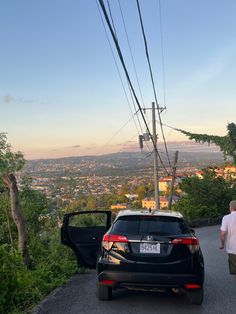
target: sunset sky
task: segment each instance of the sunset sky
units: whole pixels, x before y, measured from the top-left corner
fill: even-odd
[[[131,100],[127,83],[111,38],[111,43],[128,97],[127,101],[103,26],[96,0],[1,0],[0,8],[0,132],[6,132],[14,148],[25,153],[26,159],[98,154],[138,149],[138,135],[142,131],[137,129],[132,118],[135,109]],[[236,91],[235,87],[236,59],[236,0],[140,0],[159,104],[166,105],[167,110],[162,113],[163,124],[192,132],[225,135],[228,122],[236,122]],[[149,107],[154,99],[137,11],[136,0],[109,0],[111,10],[119,41],[129,73],[140,101],[145,107]],[[119,1],[121,5],[142,94],[140,94],[122,20]],[[164,128],[167,141],[184,141],[185,137],[172,129]],[[161,6],[165,88],[163,82],[163,67],[160,22],[160,3]],[[147,113],[147,120],[151,124],[151,116]]]

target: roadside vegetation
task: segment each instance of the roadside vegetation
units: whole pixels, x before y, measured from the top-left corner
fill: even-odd
[[[228,212],[229,203],[232,199],[236,199],[236,178],[230,174],[226,177],[218,176],[215,170],[211,168],[203,170],[202,178],[195,176],[184,178],[180,184],[181,193],[182,195],[179,201],[173,205],[173,209],[181,212],[186,219],[190,221],[198,219],[200,220],[206,218],[216,218],[222,216]]]
[[[184,130],[178,129],[177,130],[185,135],[191,140],[193,140],[199,143],[208,143],[208,145],[213,144],[214,144],[219,147],[222,152],[224,156],[224,158],[229,157],[233,159],[234,164],[236,164],[236,124],[234,123],[228,123],[227,126],[227,134],[224,136],[211,135],[207,134],[192,133]]]
[[[68,248],[64,247],[60,244],[60,229],[58,225],[58,213],[53,212],[49,202],[40,192],[32,190],[26,185],[23,186],[19,194],[20,201],[25,219],[27,235],[27,244],[30,260],[30,264],[27,268],[24,263],[22,255],[17,247],[17,229],[9,212],[10,202],[8,191],[1,184],[0,203],[0,299],[0,313],[25,313],[35,304],[56,287],[67,281],[70,276],[78,271],[78,267],[72,252]]]
[[[30,178],[22,178],[20,191],[18,188],[16,177],[16,172],[20,170],[24,164],[24,160],[23,156],[20,152],[14,153],[12,151],[5,134],[0,133],[0,313],[27,313],[30,308],[56,287],[66,282],[71,275],[78,271],[77,264],[71,251],[60,244],[60,219],[61,213],[60,209],[55,210],[49,200],[40,192],[30,189]]]
[[[61,246],[60,235],[61,220],[64,213],[81,210],[109,208],[111,204],[125,201],[125,194],[130,192],[129,187],[124,185],[120,194],[114,195],[102,195],[96,198],[91,195],[81,198],[62,209],[56,206],[40,192],[31,188],[31,179],[27,177],[16,180],[17,172],[24,166],[24,157],[20,152],[13,153],[5,135],[0,133],[0,313],[28,313],[33,305],[37,304],[41,299],[55,288],[63,284],[74,274],[79,271],[76,260],[71,250],[65,246]],[[227,212],[229,201],[236,198],[236,179],[230,175],[226,178],[217,176],[217,172],[211,168],[205,169],[202,178],[195,176],[183,179],[178,189],[181,194],[180,200],[173,205],[173,209],[182,212],[186,219],[191,220],[202,218],[220,217]],[[141,207],[141,200],[146,196],[153,196],[153,183],[148,184],[140,186],[134,191],[138,196],[136,203],[131,203],[130,207]]]

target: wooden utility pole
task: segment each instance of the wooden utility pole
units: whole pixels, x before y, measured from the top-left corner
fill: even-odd
[[[160,202],[159,183],[158,159],[157,142],[156,122],[156,118],[155,111],[156,110],[154,101],[153,103],[152,101],[152,108],[146,108],[142,110],[146,113],[146,110],[152,110],[152,120],[153,134],[149,134],[147,133],[140,135],[139,136],[139,143],[141,150],[143,147],[143,141],[149,141],[151,136],[153,144],[154,162],[154,191],[155,209],[160,209]],[[158,110],[162,111],[167,108],[165,107],[159,107],[159,104],[158,106]]]
[[[168,205],[168,209],[171,210],[173,197],[174,191],[174,186],[176,175],[176,170],[178,158],[178,151],[176,151],[175,156],[173,168],[172,178],[170,190],[170,196]]]
[[[155,205],[156,203],[155,209],[160,209],[160,205],[159,188],[159,183],[158,164],[157,147],[157,143],[156,124],[155,108],[155,104],[153,101],[152,103],[152,118],[153,132],[152,136],[154,145],[153,144],[154,160],[154,193]]]

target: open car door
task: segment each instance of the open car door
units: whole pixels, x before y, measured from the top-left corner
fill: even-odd
[[[111,211],[83,211],[66,214],[64,215],[63,224],[61,230],[61,240],[62,244],[69,246],[74,252],[77,258],[78,265],[92,268],[96,268],[97,254],[100,247],[103,236],[110,227],[111,223]]]

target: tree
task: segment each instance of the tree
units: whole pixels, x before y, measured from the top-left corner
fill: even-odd
[[[15,173],[23,168],[25,161],[22,153],[18,152],[14,153],[11,149],[11,145],[7,141],[7,137],[5,133],[0,133],[0,175],[2,178],[4,184],[6,185],[10,192],[11,210],[12,217],[17,228],[18,234],[18,249],[22,255],[24,263],[28,268],[30,264],[30,260],[27,247],[27,238],[26,233],[25,222],[23,214],[20,206],[19,197],[19,192],[15,175]]]
[[[21,180],[21,190],[19,195],[20,197],[20,204],[23,211],[27,229],[27,233],[29,237],[29,245],[30,243],[30,239],[32,236],[32,234],[37,234],[42,232],[43,226],[39,221],[40,217],[54,214],[53,213],[52,210],[49,209],[51,204],[44,194],[39,191],[35,190],[31,188],[32,179],[28,177],[23,177]]]
[[[87,208],[91,210],[95,210],[97,207],[96,200],[95,196],[94,196],[91,194],[90,194],[87,199]]]
[[[148,188],[144,185],[141,185],[137,187],[135,191],[135,192],[138,196],[138,200],[141,201],[147,196],[149,192]]]
[[[179,131],[184,134],[191,140],[195,140],[196,142],[203,143],[214,144],[220,147],[220,150],[223,152],[225,159],[227,155],[228,156],[232,157],[233,159],[234,164],[236,165],[236,125],[233,123],[229,123],[227,126],[227,131],[228,129],[227,135],[223,136],[210,135],[206,134],[201,134],[188,132],[180,129],[175,130]]]
[[[188,219],[202,218],[217,217],[222,215],[227,212],[229,202],[232,198],[235,193],[235,187],[233,182],[226,180],[222,177],[218,177],[213,169],[204,169],[204,173],[202,179],[195,176],[183,179],[182,183],[180,185],[181,190],[184,192],[184,196],[176,203],[174,205],[175,209],[182,212]]]
[[[0,232],[0,245],[5,243],[9,243],[12,250],[13,246],[14,248],[14,243],[13,239],[15,235],[15,230],[13,230],[11,222],[12,219],[9,214],[10,204],[10,199],[9,192],[7,188],[3,183],[2,179],[0,177],[0,227],[1,225]]]

